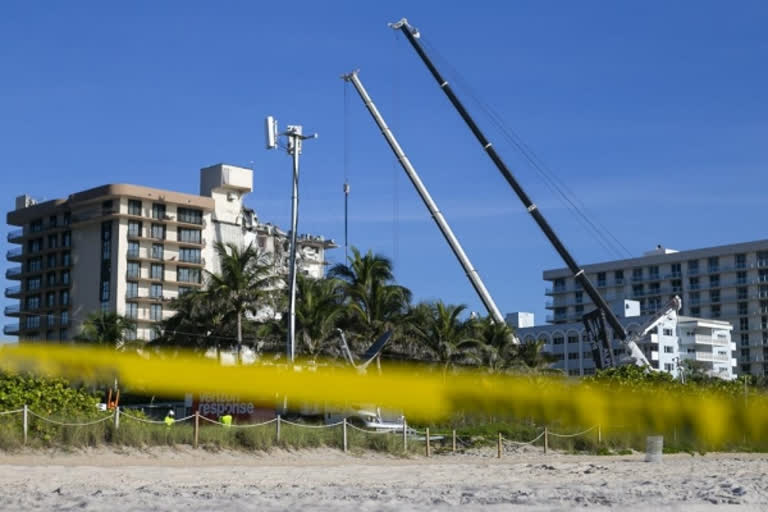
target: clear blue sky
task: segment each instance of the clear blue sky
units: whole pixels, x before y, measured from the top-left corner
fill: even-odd
[[[659,243],[681,249],[768,238],[765,210],[768,170],[768,4],[759,1],[721,2],[293,2],[17,2],[0,5],[0,203],[4,212],[13,208],[14,197],[25,192],[49,199],[110,182],[125,182],[197,193],[199,168],[219,161],[255,167],[255,190],[247,202],[265,220],[286,226],[289,218],[290,158],[263,148],[262,119],[274,114],[283,125],[298,122],[321,137],[306,144],[302,167],[300,230],[343,240],[344,86],[338,75],[356,69],[469,253],[503,312],[532,310],[543,323],[545,295],[541,272],[562,264],[406,43],[385,25],[406,15],[444,60],[459,71],[480,98],[493,107],[603,224],[636,256]],[[347,116],[352,244],[394,257],[398,279],[420,299],[440,298],[482,309],[460,269],[352,88]],[[476,111],[480,122],[580,262],[589,263],[614,258],[585,229],[509,146],[504,145],[487,117]],[[328,255],[340,262],[342,249]]]

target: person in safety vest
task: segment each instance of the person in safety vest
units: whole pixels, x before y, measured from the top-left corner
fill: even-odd
[[[175,414],[173,410],[169,410],[169,411],[164,419],[167,428],[170,428],[175,422],[175,417],[174,419]]]
[[[233,417],[229,414],[227,414],[220,417],[220,421],[223,425],[223,426],[227,428],[232,426]]]

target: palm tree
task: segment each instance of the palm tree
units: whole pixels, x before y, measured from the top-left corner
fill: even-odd
[[[82,325],[80,334],[76,337],[76,341],[92,344],[110,346],[117,349],[121,349],[125,347],[128,340],[127,333],[135,330],[136,326],[134,321],[113,312],[91,312]]]
[[[332,342],[335,338],[335,331],[344,312],[344,298],[341,281],[331,278],[314,279],[299,273],[297,277],[296,320],[296,336],[299,343],[298,352],[313,359],[322,354],[328,352]],[[288,315],[284,314],[280,320],[267,322],[262,330],[262,335],[285,339],[287,332]]]
[[[482,343],[473,336],[470,322],[461,321],[460,316],[467,308],[463,305],[445,305],[441,300],[427,306],[429,314],[424,318],[423,323],[411,325],[411,331],[416,340],[420,342],[440,364],[445,375],[450,367],[459,362],[478,359],[475,351]]]
[[[545,340],[537,340],[535,341],[524,341],[516,346],[512,362],[510,366],[519,371],[532,372],[536,373],[540,372],[545,373],[560,373],[560,371],[550,368],[551,363],[555,361],[554,355],[543,352]]]
[[[363,256],[357,248],[351,247],[352,255],[346,264],[337,264],[329,271],[329,277],[339,279],[346,301],[346,323],[357,335],[358,340],[373,340],[389,329],[396,329],[406,312],[412,293],[405,287],[395,284],[391,261],[387,258],[369,251]]]
[[[252,243],[242,249],[233,243],[224,244],[217,241],[215,248],[220,260],[221,272],[218,274],[207,271],[208,281],[206,289],[207,298],[220,307],[219,311],[222,315],[222,323],[234,319],[236,323],[237,361],[241,363],[242,345],[242,319],[246,311],[257,316],[266,305],[273,291],[276,280],[271,263],[265,254],[254,248]]]
[[[187,292],[173,299],[169,307],[175,311],[174,315],[162,322],[162,335],[152,342],[153,345],[183,347],[191,350],[204,352],[212,348],[216,350],[217,359],[221,361],[221,348],[226,347],[231,347],[233,343],[221,343],[229,339],[234,330],[231,322],[225,324],[223,309],[206,290]]]
[[[495,373],[503,371],[513,366],[513,363],[517,355],[517,345],[515,341],[513,330],[507,324],[503,323],[494,322],[490,316],[472,321],[472,328],[474,335],[481,343],[479,350],[481,362],[491,373]]]

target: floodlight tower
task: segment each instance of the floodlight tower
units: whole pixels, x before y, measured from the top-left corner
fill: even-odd
[[[290,243],[289,284],[289,323],[286,344],[286,354],[289,361],[293,362],[295,358],[295,333],[296,279],[296,262],[298,213],[299,156],[301,152],[303,140],[317,138],[319,134],[303,135],[302,125],[287,125],[285,132],[279,133],[277,122],[272,116],[268,116],[265,123],[266,135],[266,146],[267,150],[279,148],[279,137],[284,136],[287,140],[286,152],[292,156],[293,164],[292,196]]]

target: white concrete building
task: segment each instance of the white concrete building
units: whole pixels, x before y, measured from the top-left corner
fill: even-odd
[[[18,299],[20,304],[5,308],[5,315],[19,317],[19,323],[4,326],[4,333],[24,339],[68,340],[78,333],[83,320],[92,311],[114,311],[135,320],[138,326],[136,337],[152,340],[158,322],[174,314],[167,303],[180,294],[203,286],[204,270],[218,272],[219,264],[214,247],[215,241],[232,242],[242,246],[252,242],[261,249],[274,255],[278,272],[287,271],[287,234],[274,226],[260,223],[253,211],[244,207],[242,198],[253,189],[253,172],[249,169],[221,164],[201,170],[200,196],[133,185],[113,184],[75,193],[66,198],[39,203],[26,196],[17,198],[15,210],[7,214],[8,224],[21,227],[8,233],[8,241],[20,246],[7,252],[7,259],[20,264],[6,271],[6,278],[20,283],[5,290],[6,297]],[[337,246],[330,240],[306,235],[299,238],[299,270],[315,277],[323,276],[325,250]]]
[[[733,325],[739,374],[768,375],[768,239],[743,243],[683,251],[677,251],[659,246],[641,257],[600,263],[583,266],[587,276],[607,300],[634,299],[640,301],[642,314],[650,314],[657,310],[673,295],[680,295],[683,305],[682,314],[693,317],[727,321]],[[546,320],[554,324],[563,324],[580,321],[581,315],[594,308],[589,298],[572,278],[567,268],[545,270],[542,277],[552,285],[545,291],[551,298],[545,305],[553,312]]]
[[[672,374],[677,379],[680,375],[680,368],[685,360],[697,360],[697,365],[710,375],[726,379],[734,378],[735,359],[729,355],[735,347],[731,340],[732,326],[727,322],[680,316],[671,312],[648,334],[638,344],[654,369]],[[544,344],[544,352],[551,354],[557,359],[552,366],[571,376],[594,375],[595,369],[591,345],[586,337],[583,323],[549,324],[530,327],[519,327],[511,323],[521,341],[526,342],[542,340]],[[638,302],[627,300],[623,307],[614,302],[613,308],[628,333],[640,332],[650,317],[638,316]],[[619,343],[614,341],[614,355],[621,356],[625,352]]]

